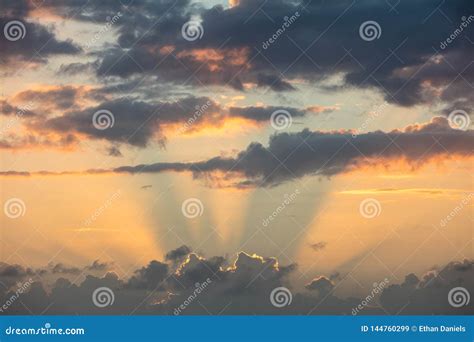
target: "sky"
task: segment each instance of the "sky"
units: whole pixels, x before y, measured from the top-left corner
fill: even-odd
[[[1,0],[0,72],[2,76],[0,99],[0,184],[3,213],[0,217],[0,301],[9,299],[20,284],[28,284],[29,292],[7,306],[11,314],[105,314],[355,314],[359,314],[457,314],[472,313],[472,302],[451,305],[451,289],[463,288],[463,296],[474,288],[473,243],[474,198],[473,167],[474,8],[471,1],[359,1],[239,0],[201,1],[179,0],[64,1],[54,0]],[[114,300],[104,307],[93,301],[95,290],[106,287]],[[285,305],[274,305],[275,289],[284,289]],[[197,287],[203,291],[191,304],[188,297]]]

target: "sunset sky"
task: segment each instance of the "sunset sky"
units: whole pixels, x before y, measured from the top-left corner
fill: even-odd
[[[315,280],[327,279],[332,294],[340,298],[365,297],[374,284],[388,278],[391,284],[402,284],[412,272],[422,281],[452,262],[466,263],[473,272],[474,173],[472,112],[474,101],[474,9],[472,1],[401,1],[397,3],[366,1],[249,1],[132,0],[110,1],[0,0],[3,33],[0,42],[2,84],[0,98],[0,183],[3,211],[0,217],[0,271],[11,264],[34,275],[48,293],[60,276],[79,286],[89,274],[100,279],[113,273],[124,283],[153,260],[168,261],[179,277],[179,265],[165,255],[183,245],[189,250],[183,267],[197,257],[209,260],[216,256],[223,257],[219,272],[235,272],[246,253],[252,262],[263,263],[276,259],[275,273],[290,268],[283,283],[295,293],[309,292]],[[20,32],[6,32],[13,20]],[[108,267],[86,268],[97,260]]]

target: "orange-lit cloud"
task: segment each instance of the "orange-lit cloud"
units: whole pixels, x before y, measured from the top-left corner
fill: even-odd
[[[85,174],[116,173],[131,173],[192,172],[195,178],[221,186],[223,181],[229,186],[241,188],[260,186],[274,186],[290,180],[308,175],[330,176],[350,172],[361,168],[375,166],[388,166],[395,161],[405,163],[415,169],[429,162],[450,159],[458,159],[473,158],[472,151],[474,144],[474,131],[461,131],[451,128],[445,118],[437,117],[430,122],[415,128],[411,126],[404,131],[398,130],[386,133],[380,131],[357,135],[356,139],[349,133],[333,131],[329,133],[318,131],[313,132],[306,130],[297,133],[273,135],[270,139],[269,146],[265,147],[258,143],[253,143],[234,157],[216,157],[198,162],[159,163],[133,166],[124,166],[111,169],[99,169],[86,171]],[[0,175],[23,175],[25,174],[6,171]]]
[[[204,49],[184,50],[178,53],[176,57],[183,58],[188,58],[200,63],[212,72],[220,72],[229,66],[234,67],[246,68],[246,69],[250,68],[248,57],[249,53],[249,48],[243,48],[239,49],[235,48],[236,49]]]
[[[3,139],[4,148],[23,149],[40,146],[43,140],[45,148],[54,148],[54,144],[43,139],[30,140],[29,136],[62,136],[62,140],[89,140],[104,141],[114,144],[123,144],[141,147],[154,143],[164,146],[168,137],[178,135],[203,134],[223,134],[227,135],[242,131],[247,128],[261,127],[269,124],[273,113],[278,110],[284,110],[294,118],[306,116],[316,112],[326,112],[336,110],[336,107],[316,106],[305,108],[266,106],[262,105],[241,107],[233,106],[238,101],[245,98],[241,96],[234,96],[224,105],[205,97],[196,97],[190,96],[171,101],[147,101],[130,98],[112,99],[106,90],[89,86],[38,86],[28,90],[20,92],[8,99],[2,100],[3,115],[13,117],[16,123],[13,133]],[[94,124],[94,114],[104,110],[108,111],[114,126],[104,130],[98,129]],[[21,110],[14,106],[26,103],[31,108],[22,115],[15,114]],[[15,128],[21,124],[26,128],[26,133]]]

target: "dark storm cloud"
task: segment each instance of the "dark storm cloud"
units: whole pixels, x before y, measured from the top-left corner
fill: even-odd
[[[13,315],[20,314],[155,314],[169,315],[176,314],[194,315],[203,314],[224,314],[228,315],[255,314],[279,315],[284,314],[350,314],[352,309],[360,304],[365,298],[353,298],[341,299],[334,295],[335,287],[333,281],[344,281],[338,278],[331,280],[323,276],[317,277],[306,288],[310,291],[299,292],[292,288],[289,277],[296,269],[296,265],[281,266],[275,258],[267,258],[240,252],[232,265],[224,257],[216,256],[208,259],[192,254],[172,273],[169,265],[155,260],[150,262],[147,266],[136,270],[130,279],[120,279],[115,273],[108,273],[101,278],[86,273],[84,280],[79,284],[72,283],[70,279],[60,277],[51,285],[45,284],[35,276],[31,276],[35,282],[10,306],[0,313]],[[379,300],[384,309],[368,306],[364,307],[359,314],[382,315],[404,307],[400,314],[473,314],[472,305],[458,308],[452,307],[448,301],[448,294],[451,288],[460,286],[472,290],[474,275],[474,261],[466,260],[462,262],[453,262],[440,269],[431,271],[420,280],[413,274],[408,275],[403,283],[389,286],[383,290]],[[93,292],[100,287],[107,287],[114,292],[114,304],[103,308],[96,307],[92,300]],[[271,304],[270,295],[275,288],[284,286],[288,288],[292,297],[291,304],[281,308],[277,308]],[[0,288],[0,303],[4,303],[14,292],[15,288]],[[3,284],[11,274],[2,272],[0,276],[0,280]]]

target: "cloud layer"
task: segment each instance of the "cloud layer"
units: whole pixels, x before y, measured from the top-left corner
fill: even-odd
[[[56,138],[56,146],[65,146],[77,144],[82,139],[106,141],[111,144],[119,144],[143,148],[154,143],[164,146],[169,136],[186,135],[210,127],[219,127],[233,120],[240,120],[238,124],[261,125],[270,123],[273,113],[277,111],[285,111],[295,118],[307,117],[321,113],[329,113],[338,109],[334,106],[313,106],[306,108],[266,106],[252,106],[240,107],[221,104],[207,97],[196,97],[191,95],[166,101],[143,99],[135,97],[123,97],[115,98],[106,87],[64,86],[56,86],[43,89],[34,89],[20,92],[8,99],[1,101],[0,113],[16,123],[22,122],[30,136],[12,134],[2,137],[0,148],[19,149],[33,147],[51,147],[55,145],[45,138],[49,136]],[[99,129],[101,114],[105,112],[110,124],[104,129]],[[29,105],[20,107],[15,104],[25,104]]]
[[[9,71],[4,66],[10,66],[14,68],[29,68],[39,64],[43,64],[48,61],[48,57],[56,55],[76,55],[81,53],[82,49],[70,40],[60,40],[56,38],[56,34],[49,28],[39,23],[32,21],[29,17],[30,12],[33,8],[32,2],[28,2],[24,0],[17,1],[5,0],[1,0],[0,4],[2,11],[0,18],[0,26],[3,34],[0,37],[0,59],[2,63],[1,73]]]
[[[76,285],[65,273],[50,286],[42,282],[38,271],[25,269],[20,266],[3,264],[0,270],[0,281],[3,286],[0,290],[0,302],[4,303],[14,295],[15,287],[31,277],[34,282],[2,313],[11,315],[22,314],[126,314],[199,315],[218,314],[235,315],[268,314],[272,315],[287,314],[351,314],[352,309],[363,303],[364,298],[353,298],[341,299],[334,295],[335,283],[346,278],[331,280],[321,275],[306,286],[306,290],[298,291],[292,288],[289,278],[297,265],[281,266],[275,258],[266,258],[241,252],[232,265],[223,257],[204,258],[196,254],[189,252],[184,260],[175,265],[173,261],[169,264],[154,260],[144,267],[136,270],[129,279],[121,279],[114,273],[97,276],[83,272],[84,280]],[[420,279],[414,274],[408,275],[402,284],[392,284],[380,291],[381,295],[359,310],[358,314],[382,315],[387,313],[410,314],[473,314],[472,304],[459,308],[452,307],[448,301],[448,292],[454,287],[473,288],[474,262],[466,260],[462,262],[452,262],[440,269],[430,271]],[[105,286],[113,292],[114,300],[112,305],[100,309],[92,301],[94,290]],[[291,304],[280,308],[272,305],[271,292],[278,287],[286,287],[292,296]],[[190,251],[190,247],[182,246],[175,251]]]
[[[384,95],[387,101],[404,106],[441,102],[447,111],[454,109],[470,110],[473,102],[472,89],[474,74],[471,57],[474,47],[467,38],[473,38],[469,31],[474,5],[468,0],[438,4],[428,0],[416,1],[401,1],[394,5],[387,3],[376,4],[371,0],[356,1],[347,0],[327,3],[280,0],[273,1],[255,0],[241,0],[236,6],[225,8],[218,6],[207,8],[184,1],[133,1],[127,4],[105,2],[96,7],[82,1],[69,3],[63,2],[43,1],[42,8],[65,18],[74,13],[74,20],[90,22],[103,21],[119,12],[124,14],[115,25],[118,35],[116,44],[109,46],[98,54],[96,74],[104,78],[115,76],[125,79],[138,75],[157,75],[161,82],[199,86],[221,85],[244,91],[247,86],[260,87],[278,92],[296,90],[296,80],[317,84],[333,76],[341,75],[344,83],[327,89],[337,90],[345,86],[376,89]],[[191,42],[181,36],[182,25],[191,20],[199,20],[203,37]],[[367,41],[362,38],[359,29],[363,23],[370,20],[375,21],[379,27],[376,32],[378,39]],[[32,5],[25,1],[13,5],[7,0],[9,8],[27,14]],[[455,38],[448,44],[442,44],[455,32]]]
[[[392,160],[402,160],[414,167],[418,167],[435,158],[447,159],[455,157],[467,158],[472,157],[474,148],[474,131],[470,130],[462,131],[451,127],[445,118],[436,117],[429,123],[409,126],[402,130],[395,130],[388,132],[378,131],[355,135],[352,131],[325,132],[304,130],[297,133],[281,133],[272,136],[267,147],[259,143],[251,143],[246,150],[240,151],[236,157],[215,157],[205,161],[145,164],[132,166],[123,166],[111,169],[97,169],[85,171],[86,174],[114,173],[118,174],[129,173],[193,172],[194,177],[206,181],[208,185],[215,186],[250,187],[261,186],[266,187],[276,185],[308,175],[331,176],[369,166],[389,164]],[[55,175],[75,173],[71,172],[58,173],[45,171],[37,173],[13,171],[1,171],[0,175],[6,176],[15,175],[20,176],[39,175]]]

